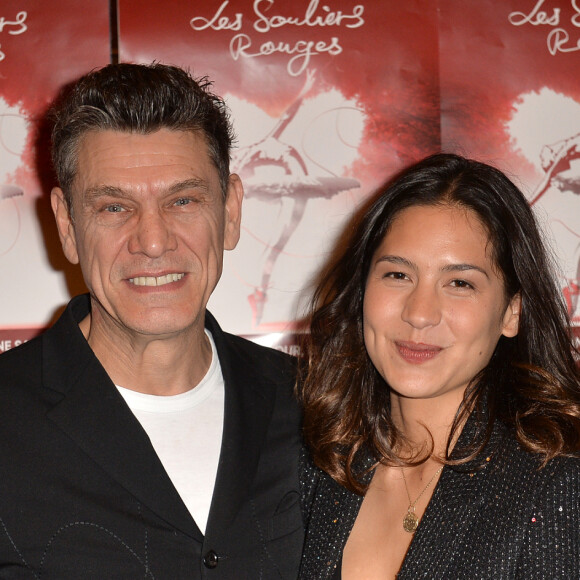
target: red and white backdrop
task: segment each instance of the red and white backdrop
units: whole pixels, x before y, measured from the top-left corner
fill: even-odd
[[[579,337],[580,326],[580,0],[507,0],[469,3],[469,9],[462,9],[462,0],[440,0],[440,74],[443,147],[463,150],[469,155],[493,163],[507,172],[523,189],[545,228],[545,233],[559,261],[561,286]]]
[[[10,349],[35,334],[52,320],[56,312],[68,300],[69,294],[83,287],[78,277],[61,256],[57,234],[52,222],[48,194],[52,184],[45,124],[42,120],[48,105],[62,86],[89,70],[110,62],[109,21],[108,0],[60,0],[51,2],[44,0],[1,0],[0,5],[0,352]]]
[[[517,181],[535,207],[561,265],[561,286],[576,323],[580,327],[579,285],[580,231],[580,0],[408,0],[358,1],[352,0],[173,0],[169,3],[140,0],[117,0],[119,60],[141,62],[158,61],[188,67],[195,76],[209,76],[230,107],[238,139],[232,168],[243,176],[246,191],[242,236],[238,248],[226,255],[223,277],[209,305],[226,330],[292,350],[292,331],[308,296],[310,284],[356,207],[396,171],[441,147],[497,164]],[[58,253],[55,230],[45,209],[49,171],[44,158],[33,159],[37,142],[30,119],[41,113],[60,85],[109,60],[109,13],[105,1],[47,3],[4,0],[0,9],[0,229],[0,351],[13,346],[18,332],[31,334],[46,325],[70,295],[83,287]]]

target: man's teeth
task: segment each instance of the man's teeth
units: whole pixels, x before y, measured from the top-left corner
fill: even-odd
[[[133,284],[139,286],[160,286],[174,282],[178,281],[184,277],[184,273],[173,273],[162,276],[156,277],[144,276],[128,279]]]

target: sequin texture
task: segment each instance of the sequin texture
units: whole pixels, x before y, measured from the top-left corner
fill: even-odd
[[[558,457],[539,470],[538,458],[522,450],[514,438],[505,428],[496,426],[491,440],[482,456],[485,469],[477,470],[468,464],[459,469],[448,466],[443,470],[428,507],[416,532],[397,579],[502,580],[521,578],[536,580],[580,578],[580,460],[572,457]],[[300,576],[300,580],[327,580],[339,578],[339,570],[335,570],[363,499],[344,489],[305,459],[303,475],[311,487],[306,541]]]

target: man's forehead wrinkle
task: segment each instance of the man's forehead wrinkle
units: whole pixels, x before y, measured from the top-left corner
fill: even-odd
[[[155,183],[154,179],[152,183],[130,181],[126,184],[120,185],[103,184],[92,186],[86,189],[83,196],[85,203],[90,203],[98,198],[105,197],[123,198],[131,196],[132,193],[152,190],[162,192],[168,195],[173,195],[188,190],[194,189],[204,194],[210,193],[210,187],[207,180],[199,178],[187,178],[189,179],[178,180],[168,185],[161,183]]]
[[[188,162],[183,159],[177,159],[178,155],[168,153],[161,151],[137,151],[129,150],[123,154],[119,154],[116,147],[111,147],[110,150],[115,152],[116,163],[122,162],[125,169],[154,168],[158,166],[162,167],[173,166],[182,166]],[[102,151],[106,154],[109,151]]]

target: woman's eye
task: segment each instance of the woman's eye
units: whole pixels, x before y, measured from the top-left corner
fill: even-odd
[[[405,274],[401,272],[387,272],[384,277],[393,279],[398,280],[403,280],[407,278],[406,274]]]
[[[454,280],[450,283],[453,287],[460,288],[473,289],[473,285],[468,282],[464,280]]]

